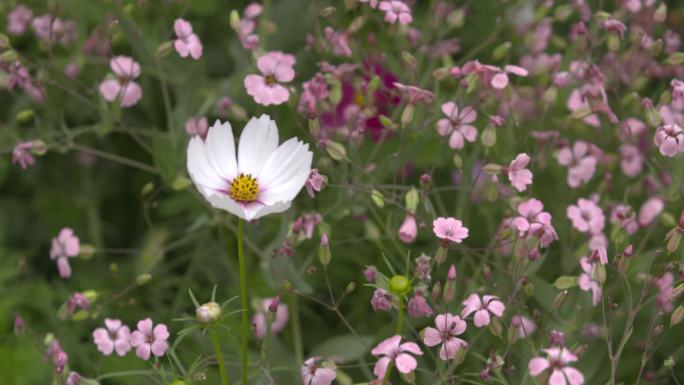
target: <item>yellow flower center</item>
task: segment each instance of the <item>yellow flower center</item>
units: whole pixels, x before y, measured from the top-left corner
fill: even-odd
[[[364,94],[360,92],[356,92],[354,96],[354,103],[359,106],[364,106],[365,104],[365,98]]]
[[[257,181],[249,174],[241,174],[230,182],[229,196],[234,200],[238,202],[251,202],[256,200],[259,189]]]

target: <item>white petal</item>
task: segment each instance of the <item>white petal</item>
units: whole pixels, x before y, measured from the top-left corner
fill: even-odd
[[[248,122],[240,137],[238,152],[238,169],[240,173],[249,174],[253,176],[257,176],[268,159],[278,146],[278,130],[274,120],[273,122],[269,116],[264,114],[259,119],[253,118]]]
[[[227,181],[222,178],[208,161],[205,152],[205,146],[202,140],[199,136],[194,136],[189,142],[187,150],[187,167],[189,175],[199,190],[206,198],[218,191],[223,191],[227,190],[229,186]]]
[[[227,211],[243,219],[248,220],[252,220],[247,215],[246,209],[241,205],[236,202],[226,195],[213,194],[207,198],[210,203],[213,207]]]
[[[297,138],[292,138],[284,143],[273,152],[262,169],[257,179],[260,185],[259,201],[268,205],[278,202],[290,201],[294,198],[304,185],[310,173],[313,153],[308,150],[308,144],[298,141]]]
[[[208,161],[222,178],[229,181],[235,178],[238,174],[237,167],[237,163],[235,155],[235,144],[231,126],[229,122],[221,123],[217,119],[213,126],[209,128],[205,143],[205,151]]]
[[[269,214],[271,214],[283,212],[289,209],[292,203],[288,201],[289,202],[278,202],[272,205],[252,204],[245,209],[246,215],[246,220],[251,220],[260,218]]]

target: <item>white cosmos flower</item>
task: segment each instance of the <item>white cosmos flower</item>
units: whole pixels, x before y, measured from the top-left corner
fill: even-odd
[[[308,149],[308,145],[295,138],[291,138],[279,146],[278,129],[275,122],[267,115],[263,115],[259,118],[253,118],[248,122],[241,135],[236,157],[235,143],[230,123],[217,121],[210,127],[205,140],[195,135],[189,142],[187,152],[187,167],[191,178],[200,192],[210,203],[213,207],[225,210],[247,221],[259,218],[268,214],[283,212],[289,208],[292,201],[304,185],[310,173],[313,153]]]

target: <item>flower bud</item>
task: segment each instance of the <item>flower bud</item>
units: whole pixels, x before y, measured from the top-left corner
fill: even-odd
[[[349,294],[353,292],[355,290],[356,286],[356,282],[353,282],[353,281],[349,283],[345,289],[345,294]]]
[[[196,309],[196,318],[198,322],[205,325],[212,324],[220,320],[222,314],[222,310],[219,304],[215,302],[209,302],[202,305]]]
[[[327,234],[323,234],[321,237],[319,250],[318,253],[319,261],[323,266],[327,266],[331,260],[331,253],[329,245],[329,240]]]
[[[411,288],[411,284],[409,279],[405,276],[401,275],[395,275],[390,279],[389,286],[390,291],[394,294],[399,296],[403,296],[409,292]]]
[[[276,313],[280,304],[280,297],[278,294],[276,297],[272,298],[272,299],[268,307],[268,311],[274,313]]]
[[[229,18],[231,27],[234,31],[239,32],[240,26],[240,16],[237,10],[231,10]]]
[[[434,285],[431,292],[431,299],[434,301],[432,302],[437,302],[441,296],[442,295],[442,291],[441,284],[439,281],[434,284]]]
[[[172,52],[173,48],[172,42],[170,41],[166,41],[161,44],[158,47],[156,51],[157,56],[160,58],[167,56],[168,54]]]
[[[564,334],[561,332],[556,330],[552,330],[549,337],[549,342],[551,346],[559,347],[563,347],[564,345]]]
[[[139,286],[141,286],[145,284],[152,278],[150,273],[145,273],[140,275],[136,278],[136,284]]]
[[[437,264],[440,264],[446,261],[447,255],[447,248],[443,245],[441,245],[437,251],[435,255],[434,260]]]

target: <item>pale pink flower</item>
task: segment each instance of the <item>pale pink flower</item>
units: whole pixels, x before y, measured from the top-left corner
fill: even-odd
[[[517,333],[517,337],[522,339],[530,336],[536,331],[537,327],[535,323],[530,319],[524,316],[520,315],[514,315],[511,320],[511,325]]]
[[[67,311],[70,316],[74,315],[77,309],[80,309],[86,311],[90,307],[90,302],[84,294],[79,292],[76,292],[71,296],[67,302]]]
[[[512,186],[520,192],[526,191],[528,185],[532,184],[533,174],[527,167],[531,158],[526,153],[522,153],[517,155],[515,159],[510,164],[507,169],[508,178]]]
[[[122,108],[130,107],[138,103],[142,96],[142,89],[138,83],[132,80],[140,76],[140,65],[132,58],[125,56],[115,56],[110,61],[110,68],[115,76],[109,77],[100,84],[99,89],[100,93],[106,101],[111,102],[118,100]]]
[[[294,79],[295,73],[293,68],[294,60],[294,56],[275,52],[270,52],[260,57],[257,61],[257,66],[262,75],[251,74],[246,76],[244,80],[244,85],[248,94],[252,96],[255,102],[264,106],[281,104],[285,102],[289,99],[289,92],[287,88],[280,83],[288,83]]]
[[[675,101],[679,101],[684,100],[684,81],[682,81],[678,79],[673,79],[670,84],[671,88],[672,99]]]
[[[393,85],[395,87],[408,99],[408,104],[416,104],[420,103],[424,104],[428,104],[432,102],[435,96],[432,92],[426,90],[415,86],[401,84],[403,83],[394,82]]]
[[[640,226],[645,227],[651,224],[662,212],[664,208],[664,202],[662,198],[658,197],[651,197],[640,207],[638,217],[638,221]]]
[[[461,243],[469,234],[468,228],[464,227],[460,220],[450,217],[449,218],[439,217],[433,221],[433,233],[439,238],[449,242]]]
[[[634,234],[638,229],[639,225],[636,219],[636,215],[630,206],[622,203],[614,206],[611,211],[611,223],[619,223],[622,228],[630,235]]]
[[[315,169],[311,169],[310,175],[305,184],[307,191],[308,195],[312,198],[314,198],[316,193],[320,192],[323,188],[327,182],[327,178],[319,173],[318,169],[313,168]]]
[[[374,311],[378,312],[379,311],[387,311],[391,310],[392,306],[391,302],[392,296],[385,289],[377,288],[374,292],[370,302],[372,307]]]
[[[384,20],[392,25],[398,21],[401,24],[405,25],[412,22],[412,15],[410,7],[402,1],[396,0],[391,0],[387,1],[381,1],[378,8],[385,13]]]
[[[621,37],[619,38],[624,38],[624,35],[627,30],[626,25],[620,21],[616,19],[610,19],[603,20],[600,24],[600,27],[604,29],[609,32],[617,33]]]
[[[543,227],[551,224],[551,215],[547,212],[543,211],[543,203],[537,199],[533,198],[522,202],[518,205],[517,210],[519,215],[513,219],[511,223],[519,232],[522,235],[528,232],[531,233],[535,233]]]
[[[174,22],[174,31],[177,37],[177,38],[174,42],[174,48],[179,55],[184,58],[190,56],[196,60],[202,56],[203,46],[198,36],[193,31],[192,25],[187,21],[181,18],[177,18]]]
[[[573,362],[577,361],[577,357],[566,348],[551,348],[542,350],[547,354],[547,358],[541,357],[536,357],[531,360],[528,365],[529,372],[533,376],[537,376],[547,370],[551,371],[548,380],[548,385],[582,385],[584,382],[584,376],[580,371],[567,365]]]
[[[148,360],[151,354],[157,357],[163,356],[169,347],[167,341],[169,334],[166,324],[159,324],[153,327],[152,319],[148,318],[137,323],[137,329],[131,333],[131,338],[130,340],[131,346],[136,347],[136,355],[144,360]]]
[[[377,357],[381,357],[374,366],[374,373],[377,378],[384,378],[390,363],[393,363],[399,372],[406,374],[411,373],[417,366],[417,362],[411,354],[416,355],[421,355],[424,353],[416,343],[410,342],[401,343],[402,336],[396,335],[381,342],[371,350],[371,354]]]
[[[253,19],[261,15],[263,11],[263,7],[261,4],[257,3],[250,3],[245,9],[243,13],[246,18]]]
[[[320,361],[321,357],[318,356],[312,357],[306,360],[300,370],[302,378],[303,385],[329,385],[336,379],[336,370],[332,368],[318,365],[317,362]]]
[[[275,318],[271,321],[270,330],[271,335],[275,335],[282,331],[287,325],[289,318],[289,310],[287,305],[279,302],[277,304],[276,312],[271,312],[269,309],[274,301],[277,301],[277,297],[275,298],[266,298],[261,301],[261,309],[252,317],[252,326],[256,337],[260,339],[266,335],[268,318],[271,314],[269,313],[275,313]]]
[[[131,333],[129,327],[125,325],[118,319],[109,319],[107,318],[104,320],[105,328],[98,328],[94,330],[92,334],[94,342],[100,352],[107,356],[112,354],[115,350],[118,356],[124,356],[127,352],[131,350]]]
[[[336,56],[347,57],[352,57],[352,51],[349,45],[348,35],[345,31],[341,33],[336,31],[330,27],[326,27],[324,31],[326,39],[330,45],[331,52]]]
[[[490,84],[494,89],[501,90],[507,87],[509,83],[509,79],[508,74],[516,75],[522,77],[527,77],[529,73],[526,69],[519,66],[513,65],[506,65],[502,70],[498,69],[491,79]]]
[[[586,257],[582,257],[580,260],[580,265],[583,271],[580,275],[577,280],[578,285],[582,291],[592,291],[592,303],[595,307],[601,300],[601,289],[600,284],[596,281],[595,276],[595,271],[597,263],[591,261]]]
[[[66,385],[80,385],[82,380],[82,376],[77,372],[73,371],[70,371],[66,381]]]
[[[567,108],[572,112],[583,110],[587,110],[591,112],[592,108],[588,100],[584,97],[581,89],[574,89],[570,94],[567,101]],[[583,121],[587,124],[594,127],[599,127],[601,123],[598,114],[591,113],[583,118]]]
[[[665,124],[657,129],[654,138],[655,145],[659,147],[660,153],[665,156],[673,157],[684,151],[684,132],[678,124]]]
[[[27,168],[35,163],[35,159],[31,153],[31,149],[33,148],[33,141],[27,141],[23,142],[20,142],[15,145],[12,152],[12,164],[16,164],[18,163],[22,170],[26,170]]]
[[[465,318],[474,312],[474,325],[479,328],[489,325],[491,321],[491,315],[501,319],[505,310],[505,305],[498,297],[490,295],[485,295],[481,298],[477,293],[472,293],[463,303],[464,307],[461,313],[461,317]]]
[[[419,318],[431,316],[434,312],[427,302],[425,298],[421,292],[416,292],[411,298],[408,302],[407,306],[408,314],[411,318]]]
[[[77,37],[77,28],[76,23],[72,20],[63,20],[55,16],[48,14],[43,14],[43,15],[35,17],[31,22],[32,29],[38,38],[48,44],[51,44],[57,42],[63,45],[69,44],[75,41]]]
[[[590,152],[589,144],[583,141],[576,141],[571,149],[568,145],[562,148],[556,155],[558,162],[562,165],[568,167],[567,182],[570,187],[575,188],[589,181],[593,176],[596,170],[597,160]]]
[[[423,342],[426,346],[433,347],[441,344],[439,356],[443,361],[449,361],[454,358],[460,349],[467,347],[467,342],[457,337],[465,332],[467,326],[466,322],[459,317],[449,313],[446,313],[435,316],[435,328],[429,327],[425,328],[423,332]]]
[[[207,118],[203,116],[199,118],[193,117],[188,118],[185,124],[185,128],[187,135],[192,136],[199,135],[202,139],[206,139],[208,131],[208,122]]]
[[[7,33],[11,35],[20,35],[24,33],[28,25],[33,17],[33,13],[30,9],[23,5],[18,5],[10,11],[7,17]]]
[[[76,236],[71,228],[66,227],[61,229],[57,237],[52,239],[50,254],[50,258],[56,261],[60,276],[63,278],[69,278],[71,275],[71,268],[68,259],[78,256],[80,249],[80,242],[78,237]]]
[[[243,48],[249,50],[253,50],[259,46],[259,36],[253,32],[255,31],[256,27],[256,23],[254,20],[247,18],[240,20],[239,33],[239,38]]]
[[[414,242],[416,238],[417,234],[417,225],[416,220],[414,215],[408,212],[405,217],[403,222],[398,231],[398,238],[403,242],[409,244]]]
[[[448,117],[445,119],[440,119],[437,124],[438,131],[441,136],[450,135],[449,146],[454,149],[462,149],[466,141],[473,142],[477,139],[477,130],[472,124],[477,118],[477,112],[472,107],[468,106],[461,109],[455,103],[450,101],[443,104],[441,107],[442,113]]]
[[[297,234],[302,233],[306,239],[312,239],[314,229],[317,224],[321,223],[322,219],[321,214],[317,213],[310,214],[304,214],[296,219],[292,227],[292,232]]]
[[[666,312],[671,312],[673,308],[673,304],[674,288],[673,284],[674,282],[674,277],[672,273],[668,271],[660,277],[654,282],[659,291],[656,297],[656,304],[661,311]]]
[[[636,146],[629,144],[622,144],[619,149],[621,157],[620,163],[622,171],[626,175],[630,177],[635,177],[639,175],[643,169],[644,157],[641,152]]]
[[[605,217],[600,207],[592,200],[581,198],[580,197],[576,205],[569,205],[566,211],[567,217],[572,221],[572,225],[579,231],[583,233],[597,234],[602,232],[605,224]]]

